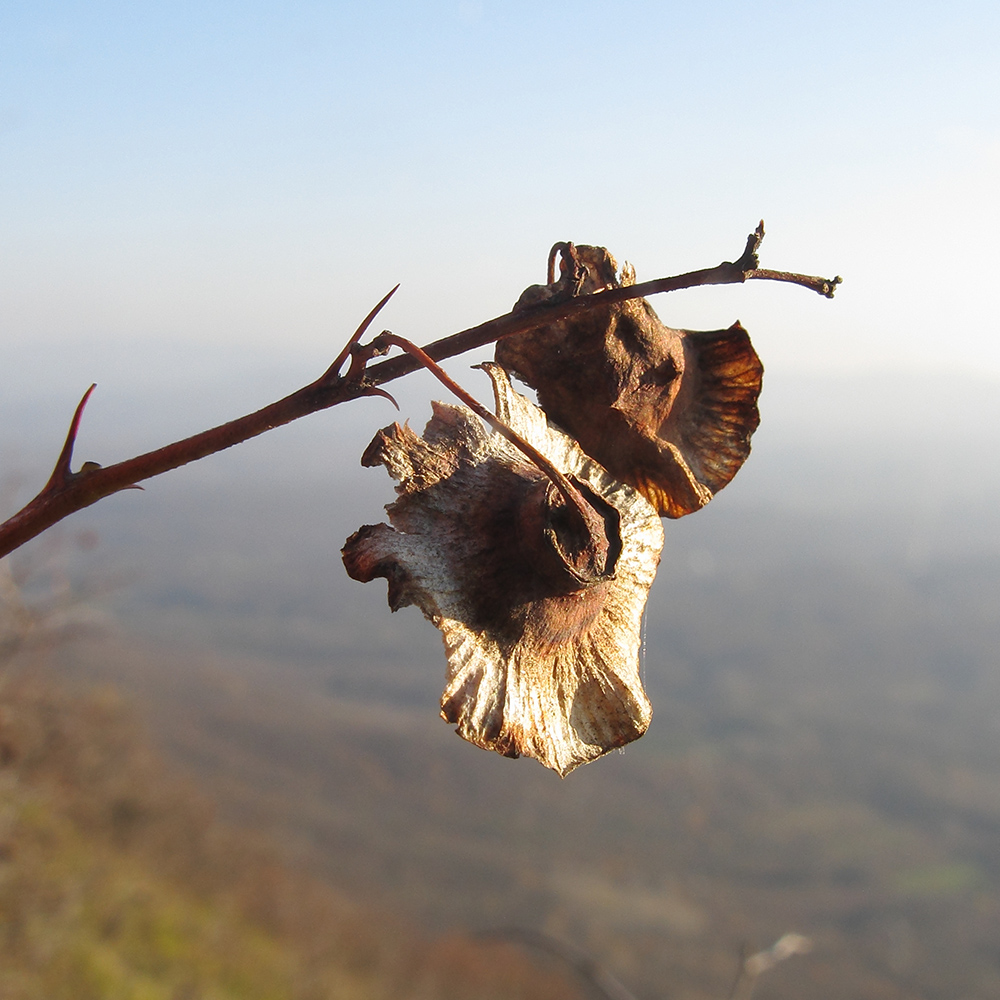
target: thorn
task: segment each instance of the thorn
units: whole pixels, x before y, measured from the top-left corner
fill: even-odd
[[[93,383],[84,394],[74,413],[64,445],[48,482],[42,492],[53,491],[65,487],[69,481],[72,474],[70,469],[73,451],[84,409],[91,395],[96,388],[96,383]]]
[[[378,303],[361,323],[333,363],[317,382],[321,383],[332,379],[338,375],[343,365],[352,352],[352,348],[357,344],[375,318],[400,286],[398,282]]]
[[[400,409],[399,404],[391,394],[387,391],[377,387],[369,387],[361,393],[361,395],[368,396],[380,396],[389,400],[399,412]]]

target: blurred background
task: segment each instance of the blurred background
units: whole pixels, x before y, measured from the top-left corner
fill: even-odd
[[[381,519],[393,484],[358,458],[375,431],[398,417],[387,401],[369,398],[313,416],[77,514],[6,561],[0,703],[2,995],[65,996],[581,996],[561,963],[476,936],[502,927],[532,928],[586,950],[642,999],[726,997],[741,955],[797,930],[815,945],[762,979],[758,997],[987,999],[1000,993],[1000,520],[995,440],[1000,421],[1000,350],[993,255],[1000,222],[1000,12],[994,3],[574,3],[25,3],[0,10],[0,499],[8,515],[44,484],[81,393],[95,381],[76,457],[109,464],[260,407],[319,376],[370,307],[397,281],[402,285],[378,322],[423,343],[508,311],[558,239],[606,245],[643,280],[732,260],[763,216],[762,266],[845,277],[833,302],[798,288],[761,283],[678,292],[652,301],[669,326],[714,330],[741,319],[766,366],[761,426],[745,469],[703,512],[666,525],[666,549],[647,612],[643,664],[655,720],[644,739],[561,780],[530,761],[507,761],[463,743],[436,716],[445,663],[438,633],[412,608],[390,616],[383,584],[348,581],[338,551],[352,530]],[[420,430],[443,390],[421,373],[392,386],[404,417]],[[487,400],[486,350],[445,364],[470,391]]]

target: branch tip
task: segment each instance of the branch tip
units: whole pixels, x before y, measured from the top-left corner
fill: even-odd
[[[821,277],[761,268],[756,268],[745,272],[744,280],[754,279],[773,280],[791,283],[810,289],[827,298],[833,298],[837,287],[842,281],[841,277],[837,276],[832,279],[826,279]]]
[[[759,267],[758,251],[765,234],[763,220],[761,220],[755,230],[748,235],[745,248],[741,256],[732,264],[745,273],[755,270]]]

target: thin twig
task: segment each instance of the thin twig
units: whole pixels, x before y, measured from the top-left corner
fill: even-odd
[[[502,436],[517,448],[549,478],[563,496],[569,506],[578,509],[586,504],[579,492],[558,468],[536,448],[491,412],[456,382],[419,347],[402,337],[385,330],[375,341],[397,346],[416,359],[456,396]]]
[[[604,520],[570,480],[541,452],[469,394],[415,344],[388,331],[384,331],[366,348],[355,349],[360,353],[366,351],[381,352],[386,344],[398,346],[419,362],[498,433],[517,448],[546,475],[549,480],[559,491],[581,530],[576,553],[564,552],[565,567],[580,584],[589,584],[610,577],[616,556],[609,561],[607,529]]]
[[[750,1000],[756,983],[756,977],[749,972],[747,965],[747,960],[749,956],[749,950],[745,944],[740,948],[740,960],[736,976],[727,1000]]]
[[[115,492],[135,487],[138,483],[226,449],[298,418],[367,395],[389,395],[377,387],[417,370],[422,364],[410,355],[396,356],[369,368],[366,361],[342,378],[337,372],[380,309],[396,289],[392,290],[366,318],[333,364],[318,380],[255,412],[142,455],[104,468],[88,461],[74,474],[69,467],[80,418],[91,389],[78,406],[64,447],[51,478],[39,494],[20,511],[0,525],[0,557],[6,555],[57,522]],[[513,334],[523,333],[625,300],[702,285],[736,283],[756,278],[794,282],[831,297],[839,280],[759,270],[755,253],[763,234],[762,224],[748,239],[747,248],[737,261],[677,276],[536,305],[500,317],[435,342],[422,350],[435,362],[460,354]]]
[[[513,927],[480,933],[479,937],[507,940],[538,949],[555,956],[567,964],[587,986],[592,994],[599,1000],[636,1000],[635,996],[615,977],[601,966],[591,955],[575,946],[542,932]]]
[[[758,977],[794,955],[809,953],[813,945],[809,938],[793,932],[783,935],[769,948],[749,955],[745,945],[741,950],[740,966],[729,996],[729,1000],[751,1000]]]
[[[778,280],[791,282],[830,298],[841,281],[840,276],[830,279],[787,272],[759,270],[756,252],[764,235],[762,222],[748,238],[747,246],[740,258],[733,262],[724,262],[715,267],[565,299],[547,302],[507,314],[430,344],[423,349],[432,360],[439,361],[475,349],[507,336],[524,332],[581,315],[593,308],[598,308],[631,299],[707,285],[741,283],[747,280]],[[410,357],[395,357],[368,368],[366,378],[372,384],[381,384],[417,370],[420,364]]]

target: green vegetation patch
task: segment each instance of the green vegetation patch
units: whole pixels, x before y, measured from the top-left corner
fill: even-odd
[[[893,881],[895,889],[911,896],[944,896],[962,893],[980,887],[984,880],[984,875],[976,865],[962,862],[927,865],[910,868],[896,874]]]
[[[293,969],[287,952],[278,941],[219,903],[203,900],[161,878],[127,854],[115,852],[60,815],[59,802],[46,803],[36,790],[19,783],[4,788],[0,801],[8,820],[9,856],[0,886],[0,951],[14,989],[5,996],[109,1000],[168,1000],[181,994],[227,999],[282,1000],[292,996]]]

